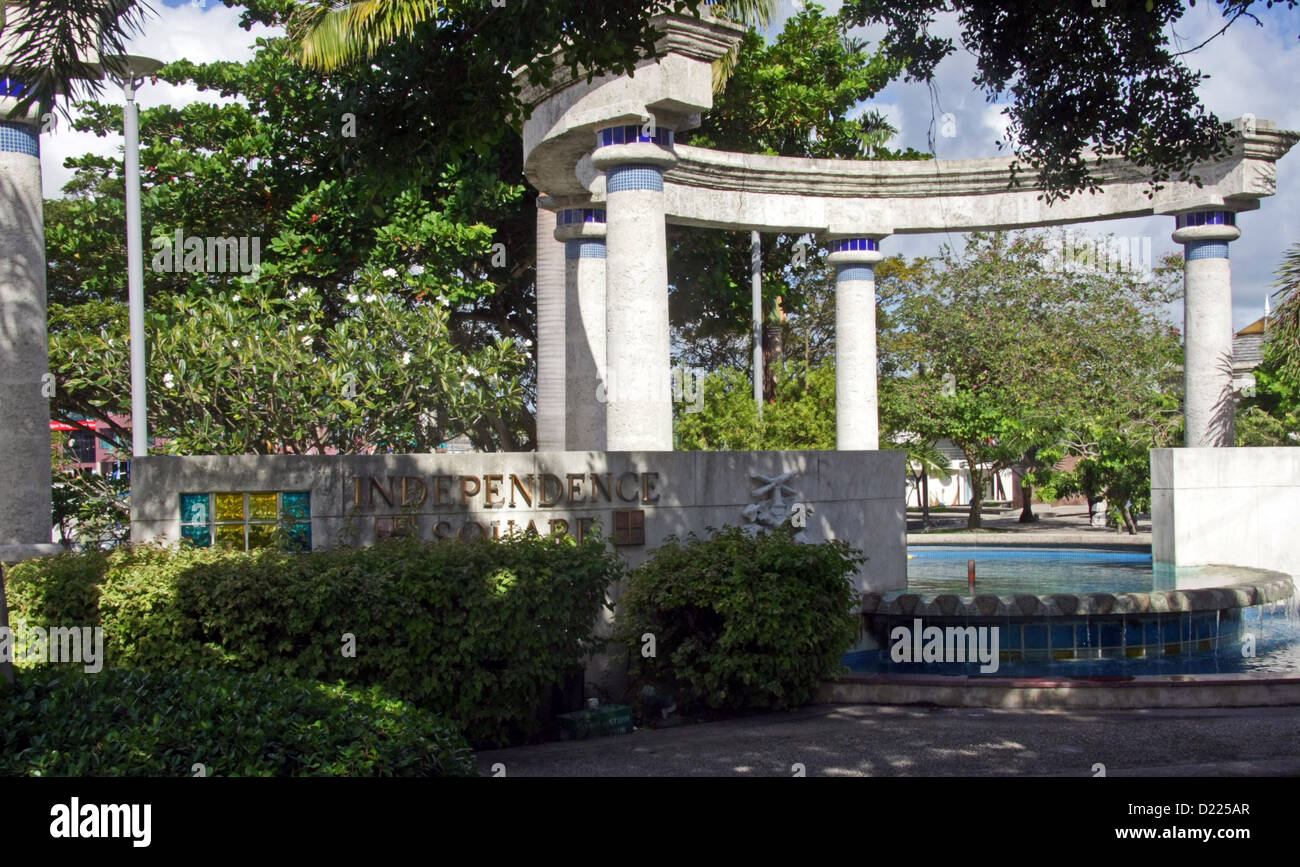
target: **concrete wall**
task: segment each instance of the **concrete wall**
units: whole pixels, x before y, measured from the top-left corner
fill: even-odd
[[[509,522],[524,530],[531,520],[538,531],[549,532],[553,520],[565,520],[572,533],[580,520],[597,522],[609,532],[615,510],[643,510],[646,544],[617,548],[634,565],[668,536],[745,523],[740,510],[754,502],[752,474],[796,473],[788,482],[797,494],[786,499],[808,505],[806,533],[810,541],[841,538],[870,557],[857,578],[861,591],[881,591],[905,587],[906,565],[902,451],[818,452],[581,452],[343,456],[224,456],[136,458],[132,467],[132,540],[176,543],[180,537],[180,494],[185,493],[283,491],[311,491],[313,547],[374,544],[377,518],[409,515],[421,539],[444,535],[508,532]],[[535,493],[531,507],[519,493],[512,508],[511,474],[524,478],[551,474],[565,489],[554,505],[543,506]],[[488,506],[483,489],[488,476],[500,476],[499,504]],[[591,484],[591,474],[612,479],[609,499]],[[480,490],[462,499],[461,476],[477,478]],[[385,489],[396,489],[391,506],[370,485],[372,477]],[[403,476],[424,482],[407,481],[407,506],[403,506],[400,492]],[[446,477],[441,498],[434,493],[438,477]]]
[[[1152,550],[1155,563],[1182,566],[1217,564],[1247,566],[1300,575],[1300,448],[1188,448],[1151,450],[1152,483]]]

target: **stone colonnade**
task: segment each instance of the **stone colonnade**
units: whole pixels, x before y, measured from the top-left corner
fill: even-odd
[[[587,200],[581,207],[538,208],[538,446],[540,451],[665,451],[673,449],[664,175],[676,162],[673,130],[662,126],[617,125],[598,130],[590,164],[607,175],[604,207]],[[1175,215],[1174,241],[1185,247],[1185,352],[1186,446],[1233,446],[1232,309],[1228,243],[1240,237],[1233,210],[1188,208]],[[836,450],[874,450],[879,448],[876,311],[874,264],[882,259],[880,232],[824,234],[836,275]],[[564,244],[563,286],[556,248],[557,241]]]

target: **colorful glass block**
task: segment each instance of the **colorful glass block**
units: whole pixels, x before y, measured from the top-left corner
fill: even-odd
[[[207,524],[210,519],[210,499],[208,494],[181,494],[181,521],[185,524]]]
[[[304,522],[286,525],[286,547],[292,551],[311,551],[311,527],[310,523]]]
[[[258,521],[264,520],[273,521],[278,518],[277,497],[276,493],[253,493],[248,496],[251,513],[251,520]]]
[[[211,538],[211,529],[207,524],[201,525],[186,525],[181,527],[182,538],[195,547],[210,547],[212,543]]]
[[[220,522],[243,521],[245,517],[244,508],[244,495],[240,493],[220,493],[215,495],[216,505],[216,520]]]
[[[277,524],[250,524],[248,528],[248,550],[275,546],[277,542]]]
[[[218,525],[215,530],[217,547],[231,547],[241,550],[245,550],[244,525],[242,524]]]
[[[283,517],[297,519],[310,519],[310,492],[289,492],[282,495]]]

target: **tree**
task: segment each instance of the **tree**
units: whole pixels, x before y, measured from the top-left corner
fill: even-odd
[[[1263,361],[1254,371],[1256,384],[1254,393],[1239,405],[1237,419],[1243,422],[1237,434],[1237,446],[1280,446],[1300,443],[1300,244],[1295,244],[1288,250],[1278,271],[1278,307],[1267,323]]]
[[[1083,248],[1075,243],[1053,245],[1049,233],[974,234],[960,256],[950,248],[900,282],[897,314],[903,332],[897,339],[900,377],[881,393],[889,427],[933,440],[951,439],[967,460],[972,488],[970,528],[979,529],[984,485],[993,474],[1018,464],[1043,461],[1035,455],[1063,442],[1088,442],[1079,431],[1098,417],[1115,426],[1131,416],[1144,419],[1158,413],[1150,408],[1154,397],[1168,392],[1170,370],[1177,360],[1178,332],[1162,317],[1161,308],[1178,294],[1179,262],[1169,260],[1150,273],[1119,269],[1107,261],[1078,261],[1059,252]]]
[[[908,77],[932,83],[938,63],[957,49],[954,39],[934,33],[937,15],[955,11],[963,48],[976,58],[975,82],[991,100],[1009,96],[1009,137],[1016,156],[1011,177],[1017,183],[1022,161],[1035,171],[1048,202],[1074,193],[1099,189],[1085,147],[1100,156],[1119,155],[1151,171],[1153,187],[1171,178],[1196,180],[1196,165],[1227,153],[1236,132],[1204,109],[1196,90],[1207,76],[1191,69],[1184,59],[1201,46],[1175,51],[1170,48],[1175,26],[1195,0],[1073,0],[1067,3],[1009,4],[987,0],[849,0],[840,12],[853,25],[882,24],[887,28],[882,45],[885,58],[906,64]],[[1263,25],[1251,10],[1262,6],[1255,0],[1216,0],[1228,23],[1215,37],[1243,16]],[[1296,0],[1285,0],[1288,9],[1296,8]],[[1271,9],[1275,0],[1264,0],[1263,5]]]
[[[232,395],[243,407],[227,438],[215,422],[205,425],[207,440],[188,439],[193,449],[227,451],[237,442],[257,452],[271,448],[253,430],[287,432],[283,445],[298,450],[315,434],[271,418],[272,383],[301,381],[304,370],[273,364],[338,364],[338,347],[315,345],[305,354],[297,343],[299,326],[325,336],[357,320],[361,299],[377,292],[392,300],[384,327],[406,336],[440,321],[432,346],[442,353],[439,370],[498,369],[499,383],[478,379],[499,401],[479,404],[479,418],[443,413],[443,422],[417,437],[411,428],[396,430],[392,440],[413,444],[466,432],[479,448],[519,450],[533,438],[527,396],[533,380],[523,363],[536,337],[532,317],[532,209],[519,182],[519,143],[496,150],[501,124],[484,122],[481,136],[450,143],[409,124],[389,123],[393,85],[427,62],[410,51],[381,68],[327,80],[292,63],[287,39],[264,39],[249,64],[169,64],[162,77],[242,97],[247,104],[163,107],[142,113],[142,209],[148,242],[144,284],[150,307],[178,312],[243,293],[245,303],[260,292],[278,315],[305,317],[269,330],[259,321],[249,326],[265,339],[239,353],[259,374],[242,373],[243,386],[266,390]],[[63,375],[51,409],[65,421],[84,414],[111,423],[125,408],[124,368],[116,366],[122,349],[124,230],[120,160],[90,156],[71,161],[77,171],[65,200],[50,202],[46,214],[53,364]],[[185,269],[170,251],[176,231],[188,238],[226,238],[258,243],[261,256],[255,274]],[[156,374],[213,371],[205,338],[239,339],[221,329],[179,326],[187,340]],[[389,388],[406,377],[369,379],[366,366],[356,364],[348,371],[367,400],[401,399],[404,389]],[[105,136],[117,135],[118,108],[87,103],[78,127]],[[433,89],[423,96],[419,116],[448,118],[457,104],[455,96]],[[404,159],[370,148],[376,138],[400,144]],[[341,432],[320,435],[346,451],[360,446]],[[183,429],[184,418],[158,416],[153,429]],[[403,356],[395,337],[385,339],[386,365]],[[410,419],[457,402],[425,402]],[[165,344],[173,327],[165,317],[154,321]],[[151,408],[160,414],[181,408],[163,398]],[[354,138],[344,133],[349,108],[359,131]],[[244,322],[239,306],[215,311]],[[275,8],[260,10],[270,24],[279,20]],[[267,414],[258,416],[251,403],[261,399]],[[224,387],[214,380],[203,387],[216,394]],[[85,349],[99,340],[105,351]]]
[[[355,310],[333,325],[326,324],[320,295],[310,290],[282,299],[255,285],[237,294],[215,294],[206,298],[173,297],[148,312],[151,433],[167,440],[161,449],[173,453],[365,453],[377,451],[428,452],[455,435],[468,434],[481,441],[495,436],[490,426],[522,402],[520,375],[525,361],[509,339],[467,352],[456,347],[445,308],[433,303],[408,308],[401,296],[385,286],[401,278],[368,272],[355,285]],[[54,368],[69,390],[96,407],[117,407],[122,399],[120,384],[128,367],[128,343],[118,324],[118,330],[68,332],[57,341]],[[95,358],[88,378],[77,359]]]
[[[748,376],[744,370],[726,369],[715,371],[701,380],[702,407],[700,412],[688,412],[678,403],[675,424],[676,448],[683,450],[752,450],[831,449],[835,448],[835,374],[833,364],[810,369],[797,362],[784,362],[776,366],[777,393],[775,403],[765,407],[761,420],[748,387]]]

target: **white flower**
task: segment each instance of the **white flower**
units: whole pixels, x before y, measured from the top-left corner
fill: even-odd
[[[238,302],[241,300],[241,296],[238,294],[236,294],[232,296],[232,302]]]
[[[471,376],[476,376],[480,375],[480,371],[473,366],[468,366],[466,369],[467,374]]]
[[[377,300],[377,296],[372,293],[366,296],[364,300],[368,303],[372,303]]]
[[[238,348],[240,345],[240,341],[237,339],[233,339],[231,342],[231,346],[234,348]]]
[[[410,363],[411,357],[411,352],[407,351],[403,353],[401,364],[406,365]]]
[[[304,336],[302,339],[302,344],[305,346],[310,346],[312,342],[311,336]]]
[[[436,296],[436,300],[440,303],[446,305],[450,300],[444,295],[440,294]]]
[[[353,293],[349,293],[346,298],[349,303],[357,303],[359,299],[357,294]]]
[[[390,267],[382,271],[383,276],[391,278],[396,277],[397,273],[395,269]]]
[[[297,327],[297,331],[301,332],[305,330],[307,326],[304,324],[299,324]]]
[[[422,265],[414,264],[408,269],[408,273],[414,276],[417,276],[423,273],[426,269]]]
[[[174,387],[175,383],[175,379],[172,373],[166,373],[163,378],[163,383],[166,388],[170,389]]]
[[[525,338],[522,344],[527,348],[531,348],[533,345],[533,340]]]

